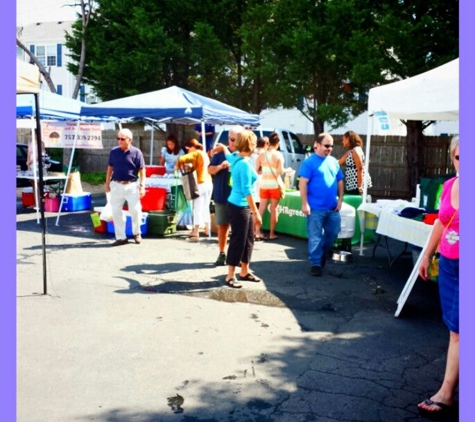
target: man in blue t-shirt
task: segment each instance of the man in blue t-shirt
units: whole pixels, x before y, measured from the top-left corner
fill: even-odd
[[[227,214],[227,206],[228,198],[231,192],[230,167],[230,163],[227,161],[223,152],[218,152],[212,156],[208,170],[213,177],[213,189],[212,198],[215,204],[215,221],[217,226],[218,234],[217,232],[218,239],[219,255],[214,265],[225,265],[226,261],[226,256],[225,252],[229,231],[229,222]],[[236,150],[234,143],[238,134],[245,128],[241,126],[234,126],[229,130],[228,141],[228,148],[233,154]]]
[[[204,125],[206,144],[206,152],[209,153],[209,152],[213,147],[213,143],[214,139],[215,129],[214,125],[210,124],[206,124]],[[197,136],[200,143],[203,143],[202,136],[202,126],[201,124],[197,124],[196,126],[195,124],[195,131]]]
[[[344,176],[337,159],[330,155],[334,142],[332,136],[326,133],[322,133],[317,138],[312,149],[316,152],[302,162],[299,173],[300,179],[299,184],[302,206],[302,211],[307,217],[308,254],[311,265],[311,276],[321,276],[326,259],[326,254],[332,247],[341,229],[341,220],[339,211],[342,205],[344,189]]]

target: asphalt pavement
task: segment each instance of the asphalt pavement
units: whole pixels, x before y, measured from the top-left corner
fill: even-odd
[[[17,203],[17,420],[23,422],[113,421],[166,422],[263,422],[422,421],[415,405],[438,390],[444,371],[449,332],[442,321],[436,283],[418,280],[399,318],[395,318],[396,301],[412,269],[412,256],[403,256],[390,268],[386,251],[379,247],[372,258],[372,244],[365,245],[363,257],[353,246],[353,263],[328,262],[321,277],[310,277],[305,240],[281,234],[276,242],[256,242],[251,269],[264,280],[260,283],[245,282],[243,289],[232,289],[223,284],[227,268],[213,266],[218,251],[216,238],[200,238],[199,242],[189,241],[184,230],[165,237],[145,235],[142,243],[112,248],[113,235],[94,232],[89,211],[62,213],[57,227],[55,213],[46,213],[45,262],[44,266],[41,228],[32,209],[25,209]],[[93,206],[104,205],[103,195],[94,194]],[[394,251],[404,247],[400,242],[389,241]],[[450,421],[459,420],[456,411]]]

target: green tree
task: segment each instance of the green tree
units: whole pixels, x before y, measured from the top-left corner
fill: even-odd
[[[404,79],[430,70],[448,62],[458,57],[459,29],[459,0],[435,0],[428,2],[424,0],[394,0],[384,2],[384,13],[381,20],[380,29],[387,54],[385,66],[390,72],[393,79]],[[407,129],[407,143],[408,187],[413,193],[420,179],[425,173],[423,156],[424,148],[424,141],[423,130],[434,122],[412,121],[403,121]]]
[[[262,59],[257,66],[249,66],[249,73],[255,78],[259,76],[267,82],[262,85],[262,96],[267,106],[299,107],[306,117],[313,122],[316,134],[323,131],[324,121],[334,128],[347,122],[351,116],[356,116],[366,109],[366,91],[374,84],[383,80],[381,71],[384,58],[377,28],[378,15],[371,1],[361,0],[318,1],[304,0],[297,2],[290,0],[283,0],[274,3],[267,20],[263,22],[263,28],[260,37],[263,44]],[[247,46],[252,46],[253,32],[249,29],[246,33]]]

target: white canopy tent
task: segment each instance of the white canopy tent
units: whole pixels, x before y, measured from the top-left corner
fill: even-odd
[[[388,117],[404,120],[459,120],[459,59],[455,59],[439,67],[407,79],[370,89],[368,103],[368,125],[365,155],[365,173],[368,173],[370,158],[371,136],[373,132],[375,123],[375,112],[385,112]],[[365,183],[362,201],[365,205],[367,198],[367,186]],[[360,253],[362,255],[364,236],[363,231],[361,234]]]
[[[371,135],[374,128],[374,112],[385,112],[389,117],[404,120],[459,120],[459,59],[456,59],[441,66],[411,78],[370,89],[368,103],[368,131],[367,131],[365,172],[367,173],[370,160]],[[363,203],[366,203],[367,189],[365,184],[363,198]]]

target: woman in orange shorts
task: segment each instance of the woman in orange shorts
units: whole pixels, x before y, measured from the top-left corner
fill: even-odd
[[[284,160],[282,155],[278,150],[280,140],[277,133],[274,132],[269,135],[269,145],[267,150],[258,156],[256,163],[256,170],[260,170],[261,177],[260,184],[260,197],[259,212],[262,218],[270,199],[270,229],[268,239],[262,233],[259,228],[255,236],[256,240],[276,240],[275,229],[278,219],[278,212],[277,208],[280,200],[280,190],[276,178],[280,178],[284,171]]]

